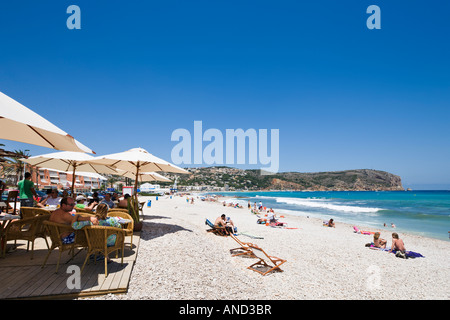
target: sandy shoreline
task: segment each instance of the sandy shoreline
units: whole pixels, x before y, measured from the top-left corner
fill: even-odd
[[[238,300],[343,299],[370,300],[375,299],[433,299],[446,300],[450,298],[450,242],[406,234],[399,234],[405,243],[406,249],[421,253],[426,258],[401,259],[390,253],[367,249],[364,244],[372,241],[372,236],[354,233],[351,225],[337,222],[336,228],[323,227],[321,219],[286,215],[281,220],[293,229],[272,228],[256,223],[257,217],[246,208],[223,207],[221,203],[196,200],[194,204],[186,203],[186,197],[160,197],[157,202],[154,197],[141,197],[142,200],[152,199],[152,207],[144,207],[145,218],[137,261],[134,267],[127,294],[102,296],[95,299],[209,300],[222,299]],[[232,257],[229,250],[237,247],[237,243],[230,238],[221,237],[206,232],[205,217],[213,221],[223,213],[230,217],[238,227],[239,239],[245,242],[252,242],[263,248],[267,253],[288,260],[281,268],[284,272],[277,272],[264,276],[246,268],[258,260],[244,257]],[[367,229],[379,232],[391,244],[391,234],[385,230]],[[254,235],[256,239],[246,235]]]

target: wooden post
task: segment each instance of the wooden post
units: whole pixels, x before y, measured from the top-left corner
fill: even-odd
[[[71,196],[75,201],[74,192],[74,186],[75,182],[76,178],[75,180],[76,163],[71,164],[73,165],[73,170],[72,183],[71,192]]]
[[[139,218],[139,209],[138,198],[137,191],[138,181],[139,169],[140,165],[139,164],[139,160],[136,167],[136,173],[134,191],[135,202],[134,207],[135,205],[135,211]]]

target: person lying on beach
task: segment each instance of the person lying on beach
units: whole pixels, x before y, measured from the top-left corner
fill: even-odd
[[[381,233],[377,232],[374,234],[374,238],[373,241],[374,247],[381,248],[386,248],[387,241],[384,239],[380,238],[380,234]]]

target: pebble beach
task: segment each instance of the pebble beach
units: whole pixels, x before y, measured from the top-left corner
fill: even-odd
[[[126,294],[99,296],[90,299],[139,300],[315,300],[448,300],[450,296],[450,242],[415,235],[399,234],[407,249],[422,254],[424,258],[406,259],[398,258],[394,254],[364,247],[373,240],[373,236],[354,233],[352,225],[341,223],[335,218],[336,228],[323,227],[321,219],[286,215],[279,221],[287,223],[288,228],[272,227],[256,223],[258,218],[246,208],[223,207],[221,198],[218,202],[202,201],[194,195],[194,203],[187,202],[185,197],[176,196],[171,198],[165,195],[157,200],[153,197],[140,197],[140,201],[152,200],[151,207],[144,206],[144,221],[137,258]],[[254,258],[243,256],[232,256],[229,250],[239,246],[231,237],[224,237],[208,232],[209,227],[205,223],[206,218],[213,222],[222,214],[231,217],[238,229],[237,236],[241,241],[254,243],[271,255],[288,260],[281,266],[282,272],[272,272],[264,276],[247,268],[258,260]],[[383,230],[358,226],[361,230],[378,231],[391,245],[391,234]]]

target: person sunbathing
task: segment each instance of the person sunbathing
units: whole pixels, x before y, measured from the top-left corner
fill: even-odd
[[[381,248],[383,249],[386,248],[387,241],[384,239],[380,238],[380,233],[378,232],[377,231],[374,235],[373,244],[374,242],[374,247]]]
[[[227,215],[223,214],[221,216],[216,219],[214,225],[218,227],[225,227],[226,234],[235,233],[237,229],[234,225],[233,221],[229,218],[226,218],[226,216]]]
[[[394,250],[399,251],[404,254],[406,251],[406,249],[403,240],[399,238],[399,237],[397,233],[392,233],[392,245],[390,250],[388,251],[391,252]]]

